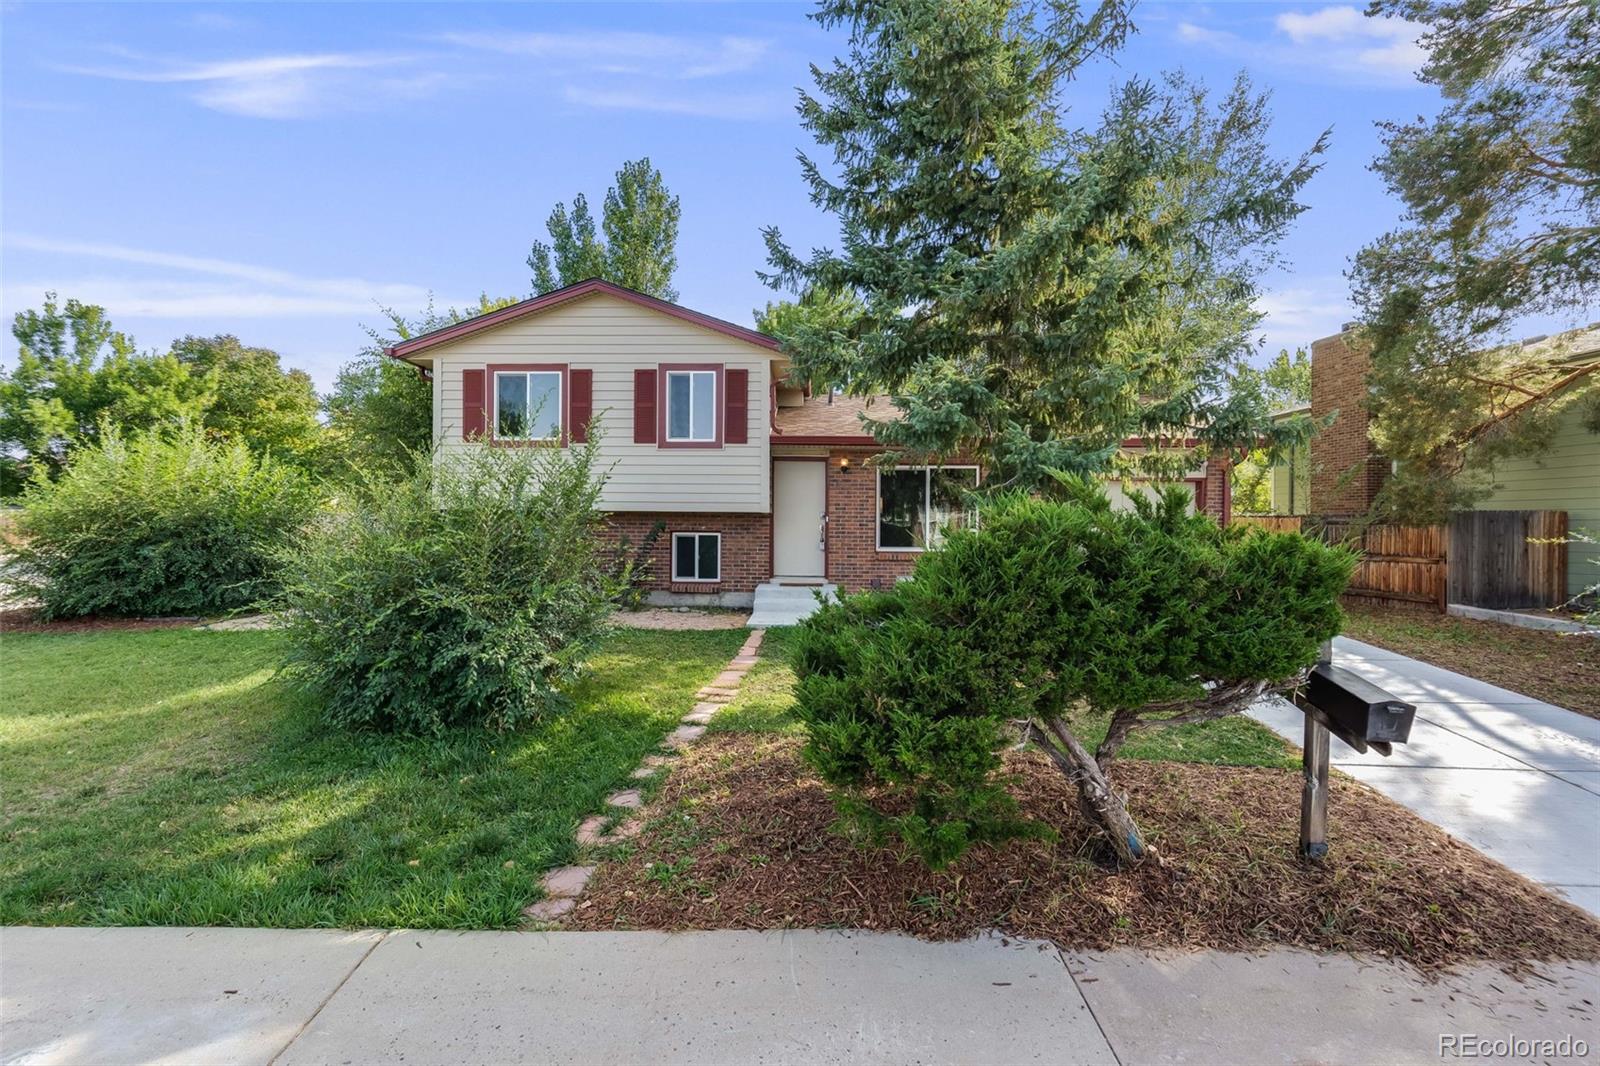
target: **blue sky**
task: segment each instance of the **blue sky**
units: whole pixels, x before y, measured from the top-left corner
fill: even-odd
[[[842,43],[806,18],[807,4],[5,5],[0,59],[0,312],[38,305],[45,289],[99,304],[144,347],[163,347],[180,334],[228,332],[277,350],[326,388],[380,318],[377,304],[416,313],[431,294],[441,306],[474,302],[478,294],[527,295],[526,256],[552,205],[583,190],[596,205],[623,160],[649,155],[683,202],[677,285],[685,305],[742,323],[773,294],[753,274],[764,262],[759,227],[776,223],[799,248],[830,243],[832,224],[810,205],[793,156],[812,144],[794,116],[795,91]],[[1263,350],[1308,343],[1349,318],[1343,269],[1361,244],[1394,225],[1398,211],[1367,167],[1379,144],[1373,122],[1430,113],[1438,98],[1410,75],[1419,59],[1412,25],[1367,20],[1351,5],[1146,3],[1135,12],[1140,33],[1113,65],[1094,67],[1072,92],[1087,124],[1112,82],[1180,67],[1221,90],[1242,67],[1274,95],[1274,141],[1283,154],[1297,153],[1332,126],[1332,150],[1305,196],[1311,206],[1286,245],[1290,269],[1271,278]],[[14,360],[15,345],[7,332],[3,359]]]

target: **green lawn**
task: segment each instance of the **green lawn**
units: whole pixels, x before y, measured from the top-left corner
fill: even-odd
[[[1142,732],[1126,743],[1120,757],[1210,764],[1293,768],[1300,765],[1299,754],[1263,725],[1241,715],[1206,724],[1182,726]],[[776,629],[767,631],[759,662],[749,672],[738,696],[711,722],[710,731],[801,733],[801,726],[794,712],[794,674],[785,661],[790,647],[790,630]],[[1092,747],[1104,737],[1107,721],[1079,721],[1079,736]]]
[[[743,631],[619,633],[596,656],[591,674],[574,689],[575,711],[511,735],[457,732],[434,740],[348,734],[321,725],[313,707],[273,679],[280,637],[272,633],[175,630],[7,636],[0,640],[0,779],[5,787],[0,830],[0,923],[512,928],[535,897],[541,873],[574,857],[573,826],[617,786],[692,704],[694,691],[717,673],[743,640]]]

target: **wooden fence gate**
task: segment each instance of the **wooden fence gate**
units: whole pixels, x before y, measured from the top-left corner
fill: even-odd
[[[1353,518],[1329,516],[1307,516],[1305,533],[1320,536],[1325,542],[1347,544],[1362,556],[1345,594],[1349,598],[1380,603],[1399,603],[1427,606],[1444,613],[1447,601],[1449,535],[1445,526],[1362,525]]]
[[[1486,510],[1457,513],[1449,522],[1448,602],[1495,609],[1552,607],[1566,600],[1568,512],[1545,510]]]

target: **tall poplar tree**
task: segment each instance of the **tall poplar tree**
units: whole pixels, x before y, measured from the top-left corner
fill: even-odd
[[[570,213],[564,203],[558,203],[546,222],[551,243],[535,242],[527,261],[533,272],[533,285],[536,295],[596,276],[670,302],[678,297],[671,280],[677,265],[675,249],[680,215],[679,199],[671,195],[659,170],[646,158],[624,163],[616,175],[616,184],[606,192],[599,236],[585,196],[580,192],[574,199]]]
[[[1285,444],[1309,432],[1303,419],[1272,425],[1260,395],[1229,393],[1228,377],[1250,351],[1258,278],[1274,261],[1274,246],[1303,208],[1295,196],[1315,170],[1325,137],[1296,159],[1282,161],[1267,149],[1267,103],[1242,76],[1218,101],[1181,76],[1122,84],[1092,130],[1070,126],[1064,90],[1091,62],[1120,48],[1131,28],[1126,3],[1110,0],[1086,11],[1068,0],[823,0],[812,18],[849,31],[849,52],[826,69],[812,68],[818,92],[800,94],[801,122],[832,157],[828,164],[800,155],[813,202],[838,218],[842,246],[801,257],[768,228],[769,284],[792,290],[851,291],[866,307],[847,332],[800,323],[780,336],[800,373],[819,382],[892,395],[904,417],[869,426],[889,450],[931,456],[977,454],[987,462],[990,485],[1050,486],[1049,471],[1175,473],[1194,462],[1176,443],[1196,437],[1215,449],[1267,436]],[[1131,436],[1162,447],[1132,453],[1121,446]]]

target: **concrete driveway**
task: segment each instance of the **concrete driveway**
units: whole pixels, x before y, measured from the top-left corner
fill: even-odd
[[[1396,747],[1392,757],[1357,753],[1335,738],[1332,743],[1332,765],[1381,792],[1517,872],[1554,889],[1600,917],[1600,721],[1384,649],[1340,637],[1335,642],[1335,662],[1360,674],[1418,708],[1409,744]],[[1260,704],[1251,714],[1297,745],[1303,740],[1303,713],[1280,698]],[[1336,824],[1329,844],[1338,848]]]
[[[1048,945],[991,936],[944,944],[868,932],[526,933],[215,929],[0,928],[0,1059],[7,1063],[629,1063],[1048,1063],[1117,1064],[1196,1062],[1438,1063],[1442,1036],[1596,1041],[1600,968],[1593,964],[1540,965],[1525,983],[1494,968],[1473,967],[1430,984],[1391,962],[1282,949],[1255,955],[1197,952],[1154,956],[1137,952],[1063,953]]]

